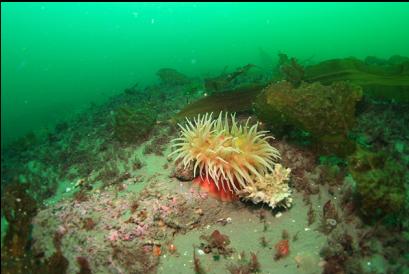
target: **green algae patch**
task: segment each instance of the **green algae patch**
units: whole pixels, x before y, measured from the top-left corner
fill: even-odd
[[[349,169],[356,183],[356,193],[360,201],[360,211],[367,216],[382,216],[385,214],[397,213],[404,208],[406,194],[405,185],[405,174],[406,170],[404,166],[383,152],[373,152],[363,149],[359,149],[348,159]]]

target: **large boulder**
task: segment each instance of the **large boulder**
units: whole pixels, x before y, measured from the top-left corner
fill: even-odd
[[[406,196],[405,181],[405,174],[408,169],[384,152],[373,152],[359,148],[353,155],[348,158],[349,170],[356,184],[355,190],[360,202],[360,211],[366,216],[372,217],[377,216],[383,216],[386,214],[398,213],[404,210]]]
[[[303,82],[299,87],[295,88],[291,82],[283,81],[268,86],[256,97],[254,104],[254,108],[258,118],[276,128],[285,128],[288,126],[292,126],[309,133],[316,148],[323,153],[344,156],[352,152],[355,147],[354,143],[347,138],[349,130],[353,127],[355,120],[355,106],[362,96],[362,89],[358,86],[345,82],[335,82],[329,86],[325,86],[320,83],[307,83]]]

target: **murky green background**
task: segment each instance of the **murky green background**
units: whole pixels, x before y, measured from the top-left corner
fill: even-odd
[[[267,68],[275,61],[278,52],[284,52],[301,60],[311,58],[314,62],[329,58],[353,56],[361,58],[370,55],[385,58],[395,54],[409,56],[409,3],[349,3],[345,4],[305,3],[172,3],[168,4],[138,3],[1,3],[1,135],[3,144],[31,130],[42,130],[86,107],[92,102],[99,103],[137,82],[145,85],[157,80],[155,74],[159,68],[170,67],[189,75],[203,76],[220,73],[227,64],[231,69],[251,62]],[[272,56],[269,60],[263,52]]]

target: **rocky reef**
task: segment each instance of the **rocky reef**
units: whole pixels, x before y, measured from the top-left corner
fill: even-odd
[[[160,84],[146,87],[135,84],[100,106],[92,106],[72,121],[63,121],[44,137],[28,134],[2,153],[2,273],[69,273],[228,273],[254,273],[263,272],[297,273],[406,273],[409,268],[409,222],[406,216],[409,205],[408,190],[409,136],[408,132],[409,110],[400,98],[406,87],[407,59],[396,57],[386,60],[371,58],[362,61],[352,58],[326,61],[313,66],[302,66],[294,59],[282,54],[277,74],[265,81],[249,74],[259,69],[251,64],[206,80],[190,78],[170,68],[159,71]],[[173,162],[165,156],[171,153],[170,139],[177,138],[177,127],[169,119],[180,120],[203,113],[222,111],[237,112],[237,122],[255,124],[270,145],[277,149],[281,156],[263,178],[255,178],[238,193],[242,200],[217,200],[194,183],[194,164],[186,167],[182,161]],[[243,138],[232,137],[235,146],[244,145]],[[375,96],[377,89],[388,96]],[[230,143],[224,140],[223,147]]]
[[[1,255],[1,273],[23,273],[31,267],[30,257],[25,253],[30,249],[31,226],[30,226],[32,219],[37,213],[37,205],[35,200],[26,192],[28,186],[18,183],[9,184],[4,190],[2,188],[1,212],[5,217],[8,223],[8,228],[4,240],[2,238]]]
[[[114,134],[115,138],[121,142],[132,143],[140,143],[145,140],[147,136],[152,129],[156,121],[156,117],[152,111],[148,109],[138,109],[132,108],[128,106],[124,106],[119,108],[115,114],[114,129]]]
[[[302,83],[297,89],[291,82],[283,81],[278,83],[274,83],[265,88],[257,97],[254,103],[254,109],[258,117],[263,121],[267,123],[277,130],[287,129],[290,125],[311,135],[311,139],[316,149],[323,153],[342,155],[346,155],[354,150],[354,144],[348,138],[348,132],[354,126],[355,118],[355,109],[357,102],[361,99],[362,91],[360,87],[346,82],[336,82],[329,86],[325,86],[317,82],[312,84],[306,83]]]
[[[158,70],[156,74],[160,79],[160,84],[166,86],[178,86],[187,84],[191,83],[191,80],[185,75],[172,68],[163,68],[159,70]]]
[[[349,159],[349,169],[356,183],[356,192],[359,197],[360,205],[360,211],[367,216],[383,216],[386,214],[401,212],[404,208],[406,194],[405,183],[405,173],[407,169],[389,155],[381,151],[377,152],[373,152],[363,149],[358,149]]]

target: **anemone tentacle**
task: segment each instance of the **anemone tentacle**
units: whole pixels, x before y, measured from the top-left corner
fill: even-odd
[[[187,166],[194,162],[194,176],[198,171],[201,178],[211,178],[219,190],[221,188],[225,189],[227,184],[227,189],[232,192],[237,192],[257,178],[261,178],[273,170],[273,167],[276,160],[280,159],[280,155],[278,151],[268,143],[268,139],[274,139],[274,137],[268,135],[268,131],[262,130],[258,130],[258,123],[250,126],[250,118],[246,120],[244,125],[240,124],[236,119],[235,114],[220,113],[217,118],[213,118],[213,113],[207,113],[203,115],[199,115],[191,120],[187,118],[185,124],[178,124],[181,129],[181,135],[173,140],[172,148],[176,149],[169,156],[176,155],[176,159],[181,159],[184,165]]]

